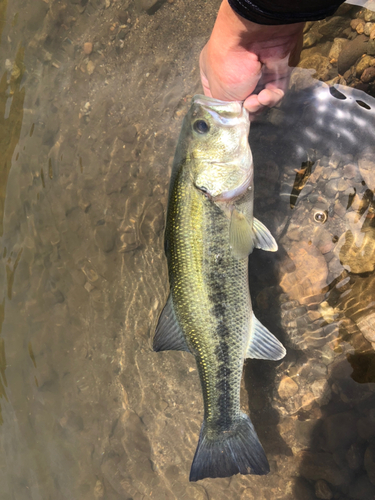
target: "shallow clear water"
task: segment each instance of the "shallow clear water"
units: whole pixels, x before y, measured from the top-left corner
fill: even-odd
[[[296,499],[335,498],[343,500],[375,498],[375,332],[374,133],[375,109],[373,84],[361,81],[354,61],[354,73],[337,76],[337,60],[329,54],[335,37],[353,38],[349,24],[361,8],[338,12],[343,21],[328,20],[308,27],[301,66],[311,67],[312,55],[322,79],[330,80],[336,91],[312,78],[309,70],[300,69],[292,76],[291,89],[280,109],[271,110],[252,125],[250,140],[256,165],[256,214],[277,237],[280,249],[275,255],[255,250],[250,260],[250,284],[256,315],[285,343],[289,354],[280,364],[254,360],[246,363],[242,392],[243,409],[250,413],[271,465],[271,474],[265,477],[243,476],[189,483],[188,478],[203,414],[201,393],[194,358],[183,352],[152,353],[151,338],[168,290],[163,234],[170,168],[181,123],[192,96],[200,90],[197,60],[214,21],[218,4],[175,0],[171,3],[72,0],[68,2],[0,0],[0,293],[0,499],[228,499]]]

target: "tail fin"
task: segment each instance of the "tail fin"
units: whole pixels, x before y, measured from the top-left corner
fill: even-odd
[[[206,422],[203,423],[197,448],[192,465],[190,475],[190,481],[197,481],[205,478],[228,477],[237,474],[250,474],[263,475],[269,473],[269,465],[264,451],[249,417],[243,413],[233,430],[216,435],[215,438],[209,437],[207,433]]]

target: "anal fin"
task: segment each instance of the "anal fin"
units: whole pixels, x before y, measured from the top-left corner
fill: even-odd
[[[172,296],[170,293],[166,304],[159,318],[153,342],[153,350],[157,352],[169,350],[184,351],[191,352],[187,344],[183,333],[178,323],[173,304]]]
[[[280,360],[285,356],[286,350],[279,340],[257,319],[253,312],[252,325],[250,336],[250,340],[246,355],[246,358],[264,359],[271,360]]]

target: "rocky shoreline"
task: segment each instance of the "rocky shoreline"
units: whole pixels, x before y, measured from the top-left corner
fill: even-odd
[[[343,4],[334,15],[329,19],[313,23],[307,23],[305,28],[303,46],[299,68],[314,68],[316,72],[316,78],[330,85],[337,83],[365,91],[371,96],[375,96],[375,11],[347,4]]]

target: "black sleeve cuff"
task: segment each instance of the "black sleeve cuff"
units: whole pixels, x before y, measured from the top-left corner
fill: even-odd
[[[320,20],[332,15],[344,1],[344,0],[334,2],[323,0],[308,1],[304,0],[297,1],[293,0],[283,0],[263,1],[259,0],[255,2],[248,0],[228,0],[229,5],[237,14],[246,19],[255,23],[263,25],[277,25]]]

